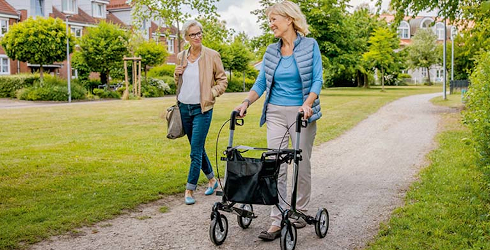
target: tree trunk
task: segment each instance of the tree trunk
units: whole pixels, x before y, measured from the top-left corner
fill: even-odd
[[[385,69],[381,68],[381,76],[382,88],[382,92],[386,91],[384,89],[384,70]]]
[[[369,88],[368,75],[367,74],[363,74],[364,82],[364,88]]]
[[[361,76],[360,78],[361,74],[359,70],[356,70],[356,78],[357,86],[358,88],[362,87],[361,78]]]
[[[107,82],[108,78],[106,72],[100,72],[101,85],[102,84],[108,84],[108,80]]]
[[[430,67],[425,68],[427,69],[427,72],[429,85],[433,85],[431,84],[430,75]]]
[[[179,22],[178,19],[176,23],[177,25],[177,33],[178,49],[178,54],[181,50],[181,43],[180,28]]]
[[[40,81],[43,82],[43,67],[41,63],[40,66]]]
[[[145,82],[148,82],[147,78],[147,74],[148,70],[146,65],[144,70],[145,76]]]

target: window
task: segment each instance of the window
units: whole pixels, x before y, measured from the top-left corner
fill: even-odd
[[[78,78],[78,70],[73,68],[72,69],[71,74],[71,78],[74,79]]]
[[[9,59],[7,56],[2,55],[1,57],[0,55],[0,74],[6,75],[4,74],[10,74]]]
[[[424,78],[428,76],[427,68],[422,68],[422,77],[424,77]]]
[[[63,12],[76,13],[77,7],[77,1],[75,0],[62,0],[62,10]]]
[[[410,27],[408,23],[409,22],[403,21],[400,24],[399,28],[398,26],[398,33],[400,38],[403,39],[409,39],[410,37]]]
[[[431,27],[431,26],[434,21],[430,18],[424,18],[421,23],[420,28],[427,28]]]
[[[436,77],[438,78],[442,78],[444,74],[444,70],[442,69],[438,69],[436,72]]]
[[[44,16],[44,0],[32,0],[30,1],[34,1],[34,5],[33,3],[35,9],[34,10],[34,15],[43,16]]]
[[[9,23],[8,19],[0,19],[0,36],[2,36],[9,31],[8,30]]]
[[[435,28],[435,34],[437,35],[437,39],[440,40],[444,40],[444,24],[439,22],[440,23],[436,23]]]
[[[104,18],[106,17],[105,12],[105,4],[94,2],[92,4],[92,15],[95,17]]]
[[[82,28],[80,27],[76,27],[72,26],[71,28],[71,32],[73,33],[76,38],[78,38],[82,37]]]
[[[175,52],[174,48],[174,44],[175,40],[174,38],[170,38],[166,39],[167,41],[167,49],[169,53],[173,53]]]

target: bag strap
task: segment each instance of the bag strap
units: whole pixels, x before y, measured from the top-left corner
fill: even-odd
[[[185,61],[187,57],[187,50],[184,50],[183,53],[183,55],[180,62],[180,66],[183,66],[184,59]],[[182,75],[180,75],[179,78],[177,85],[177,90],[178,88],[180,92],[180,88],[182,84]],[[176,94],[176,101],[178,104],[178,97]]]

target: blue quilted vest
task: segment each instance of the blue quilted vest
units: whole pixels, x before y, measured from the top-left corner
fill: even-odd
[[[297,64],[303,88],[303,102],[306,100],[309,94],[312,83],[313,73],[313,53],[314,45],[316,41],[312,38],[303,37],[297,34],[297,38],[294,43],[293,55]],[[278,65],[281,58],[281,49],[282,39],[279,42],[269,45],[266,51],[263,62],[265,67],[266,89],[266,97],[264,103],[260,124],[261,127],[266,121],[266,117],[267,105],[269,101],[271,87],[272,87],[274,73]],[[312,105],[313,115],[308,120],[309,123],[319,119],[322,116],[319,97],[317,98]]]

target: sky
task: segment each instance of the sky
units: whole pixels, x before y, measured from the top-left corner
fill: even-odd
[[[244,0],[240,1],[234,0],[220,0],[216,5],[218,14],[219,14],[221,20],[225,20],[227,24],[227,28],[231,28],[239,32],[243,31],[250,37],[259,36],[262,32],[259,27],[257,16],[250,13],[252,11],[260,8],[259,0]],[[365,2],[369,3],[373,9],[376,1],[351,0],[349,5],[356,6]],[[383,0],[382,9],[388,9],[389,0]]]

